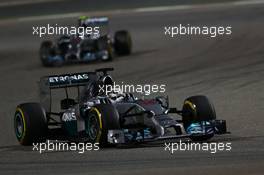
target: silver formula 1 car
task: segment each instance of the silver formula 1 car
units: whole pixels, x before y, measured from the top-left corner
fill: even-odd
[[[107,94],[101,91],[103,86],[113,84],[113,79],[108,73],[113,68],[105,68],[90,72],[47,76],[40,79],[40,93],[41,99],[40,103],[26,103],[18,105],[14,117],[15,134],[19,142],[23,145],[29,145],[35,142],[43,142],[47,139],[65,140],[70,141],[100,143],[100,145],[115,144],[123,144],[149,142],[160,140],[186,137],[196,141],[201,141],[209,139],[216,135],[227,133],[226,124],[225,120],[217,120],[215,110],[212,104],[206,96],[193,96],[186,99],[183,103],[182,109],[172,108],[169,105],[168,97],[159,96],[151,99],[138,99],[132,93],[113,92]],[[59,103],[55,103],[57,97],[54,97],[60,92],[60,88],[64,90],[65,94],[65,98],[59,98]],[[70,98],[71,93],[70,90],[76,90],[76,96]]]
[[[60,66],[66,63],[86,63],[97,60],[106,61],[110,61],[116,56],[127,55],[131,54],[132,46],[132,41],[130,33],[125,30],[116,31],[113,38],[110,34],[109,23],[108,17],[97,17],[89,18],[85,16],[81,16],[78,23],[76,34],[66,34],[62,35],[58,40],[54,42],[50,41],[42,41],[39,52],[41,63],[42,61],[43,66]],[[74,31],[69,29],[65,27],[57,30],[69,31],[67,33],[71,33]]]

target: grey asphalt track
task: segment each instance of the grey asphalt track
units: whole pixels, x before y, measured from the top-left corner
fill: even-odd
[[[100,11],[112,9],[124,9],[139,8],[151,6],[170,5],[181,5],[196,4],[224,2],[237,1],[239,0],[213,0],[215,1],[207,0],[161,0],[163,1],[157,0],[135,0],[131,1],[117,0],[95,0],[97,1],[91,0],[49,0],[45,2],[45,0],[40,0],[42,3],[35,3],[39,1],[25,0],[8,0],[8,2],[14,4],[7,6],[1,6],[1,0],[0,3],[0,18],[12,18],[28,16],[37,15],[57,14],[66,13],[80,12],[87,11]],[[5,0],[2,2],[6,4]],[[27,3],[22,4],[26,1]],[[32,1],[33,3],[29,3]]]
[[[67,19],[1,23],[0,33],[1,39],[0,46],[0,75],[1,79],[0,90],[0,174],[117,174],[190,174],[203,175],[212,174],[219,175],[223,174],[262,175],[264,170],[264,132],[263,128],[264,122],[263,112],[264,108],[263,102],[264,98],[264,58],[264,36],[263,31],[264,5],[252,5],[248,6],[242,6],[211,8],[200,8],[192,10],[188,10],[115,14],[110,16],[113,31],[120,29],[127,29],[131,32],[134,44],[134,50],[131,56],[116,58],[113,62],[66,66],[58,68],[43,68],[38,59],[38,48],[42,39],[32,35],[32,26],[44,25],[48,23],[69,24],[75,24],[77,19],[71,18]],[[37,82],[41,76],[46,75],[82,71],[90,71],[103,67],[113,67],[117,70],[112,74],[118,82],[123,82],[137,84],[149,83],[166,84],[166,92],[170,97],[171,104],[180,108],[184,99],[189,96],[199,94],[206,94],[215,105],[218,118],[227,120],[229,129],[233,134],[217,138],[211,141],[232,142],[232,150],[214,153],[197,151],[178,151],[173,154],[164,151],[164,145],[147,145],[137,148],[108,148],[95,152],[87,152],[80,154],[73,152],[53,152],[41,154],[32,151],[32,147],[23,147],[18,145],[13,130],[13,115],[17,104],[30,101],[38,101],[38,95]],[[180,23],[185,24],[214,26],[215,25],[232,26],[233,35],[214,38],[203,36],[186,36],[171,38],[164,35],[164,26],[171,25],[176,25]]]

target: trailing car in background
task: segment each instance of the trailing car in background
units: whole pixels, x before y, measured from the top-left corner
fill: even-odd
[[[215,110],[212,104],[206,96],[193,96],[186,99],[181,110],[169,107],[169,102],[167,97],[160,96],[150,99],[138,99],[132,93],[112,92],[105,94],[101,88],[113,84],[113,79],[107,72],[114,70],[110,68],[105,68],[90,72],[86,72],[70,74],[54,75],[40,78],[40,93],[41,99],[40,103],[26,103],[18,105],[14,116],[15,133],[18,140],[22,145],[30,145],[36,142],[44,142],[48,139],[98,143],[103,146],[109,144],[123,144],[149,142],[160,140],[180,138],[186,137],[196,141],[200,141],[207,140],[218,134],[226,134],[226,120],[217,120]],[[65,97],[61,98],[54,98],[59,93],[56,90],[64,89]],[[75,94],[74,98],[70,98],[70,89],[75,90]],[[55,99],[59,99],[60,108],[56,108]]]
[[[110,61],[117,55],[127,55],[131,54],[132,46],[132,41],[130,33],[125,30],[116,31],[113,38],[110,34],[109,23],[108,17],[99,17],[89,18],[85,16],[79,17],[78,27],[87,28],[96,28],[96,32],[88,34],[82,35],[78,34],[66,35],[62,35],[56,42],[50,41],[42,41],[39,52],[41,62],[45,66],[60,66],[65,63],[81,62],[85,63],[96,60]]]

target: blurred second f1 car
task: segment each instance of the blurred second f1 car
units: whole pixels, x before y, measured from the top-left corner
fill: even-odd
[[[126,55],[130,55],[132,48],[132,41],[130,33],[125,30],[116,31],[113,38],[110,34],[109,23],[108,17],[96,17],[90,18],[85,16],[81,16],[78,21],[78,27],[74,30],[70,30],[66,27],[61,27],[62,31],[68,31],[69,34],[65,34],[60,37],[56,42],[49,41],[42,41],[39,52],[41,61],[44,66],[60,66],[65,63],[82,62],[84,63],[96,60],[111,61],[115,56]]]
[[[207,140],[216,135],[227,133],[226,124],[225,120],[217,120],[215,110],[212,104],[207,97],[201,95],[197,96],[192,96],[186,99],[181,110],[169,107],[168,97],[159,96],[151,99],[138,99],[132,93],[114,92],[105,93],[104,88],[113,85],[113,79],[107,72],[114,69],[108,68],[104,68],[91,72],[86,72],[70,74],[54,75],[41,78],[40,83],[40,95],[41,99],[40,103],[24,103],[17,106],[14,118],[15,133],[18,140],[22,145],[31,145],[32,143],[43,142],[47,139],[80,142],[85,142],[98,143],[103,146],[113,144],[143,143],[161,140],[170,139],[183,138],[187,137],[195,141],[202,141]],[[61,89],[65,89],[65,97],[57,98]],[[70,98],[70,93],[75,94],[75,98]],[[57,99],[61,103],[53,103]]]

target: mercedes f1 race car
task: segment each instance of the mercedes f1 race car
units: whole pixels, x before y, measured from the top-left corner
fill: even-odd
[[[26,103],[18,105],[14,116],[14,124],[15,134],[21,145],[31,145],[32,143],[43,142],[47,139],[80,142],[98,143],[103,146],[108,145],[114,145],[134,143],[143,143],[161,140],[179,138],[189,138],[195,141],[202,141],[207,140],[216,135],[227,133],[226,124],[226,120],[217,120],[215,110],[212,104],[206,96],[191,96],[184,101],[182,109],[173,108],[169,107],[168,97],[159,96],[151,99],[138,99],[132,93],[114,92],[105,93],[104,88],[113,84],[113,80],[109,73],[113,68],[104,68],[91,72],[87,72],[68,74],[47,76],[41,78],[39,83],[40,89],[40,103]],[[65,95],[65,97],[57,97],[60,95]],[[74,94],[73,98],[69,97]],[[54,103],[57,99],[58,103]]]
[[[67,31],[71,34],[63,35],[55,42],[49,41],[42,41],[39,52],[41,62],[45,66],[60,66],[66,63],[81,62],[85,63],[96,60],[109,61],[113,59],[117,55],[130,55],[132,48],[132,42],[131,37],[128,31],[122,30],[115,32],[114,37],[111,37],[109,27],[109,21],[107,17],[99,17],[89,18],[85,16],[79,17],[78,26],[76,31]],[[60,29],[66,32],[68,28],[64,27]]]

